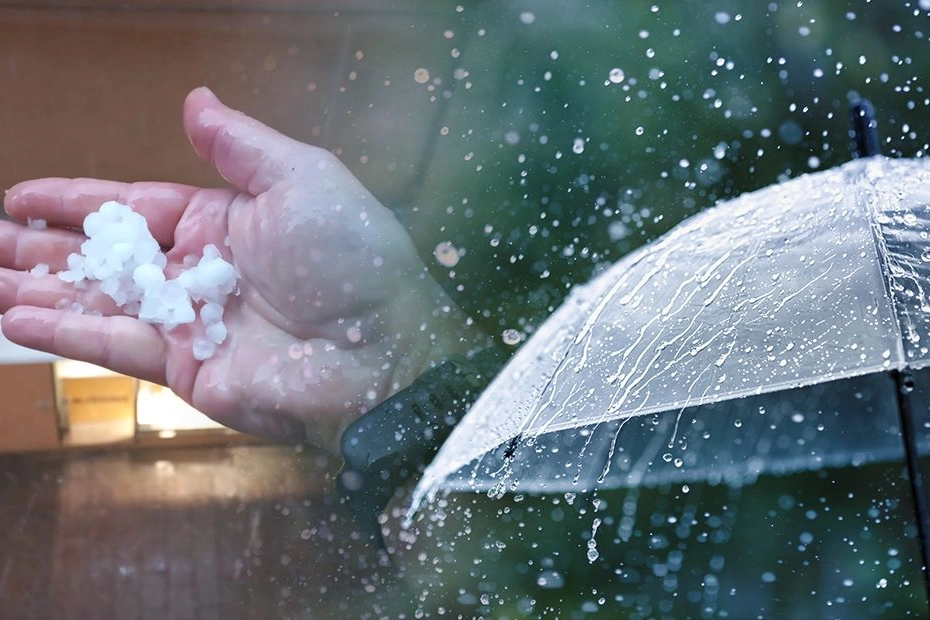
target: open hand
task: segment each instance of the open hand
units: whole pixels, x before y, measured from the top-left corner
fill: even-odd
[[[199,410],[230,427],[266,437],[311,441],[335,451],[341,431],[364,411],[410,383],[419,374],[448,354],[466,352],[480,336],[426,270],[404,228],[331,153],[295,141],[222,104],[209,90],[200,87],[189,94],[184,105],[184,126],[196,152],[215,166],[231,187],[213,190],[170,183],[121,183],[101,180],[48,178],[20,183],[7,192],[3,206],[15,221],[46,220],[47,229],[39,230],[20,223],[0,221],[0,308],[3,332],[13,342],[166,385]],[[185,255],[200,255],[205,245],[213,243],[240,272],[239,293],[227,300],[224,317],[229,336],[214,356],[201,363],[192,354],[193,325],[182,325],[169,331],[126,315],[94,285],[79,290],[54,276],[86,238],[80,228],[85,216],[109,199],[127,204],[143,216],[168,257],[167,274],[180,271]],[[41,262],[50,265],[50,275],[34,275],[28,271]],[[78,303],[86,312],[74,314],[62,300]]]

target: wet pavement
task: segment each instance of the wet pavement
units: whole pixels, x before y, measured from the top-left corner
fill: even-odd
[[[227,448],[154,450],[1,457],[0,462],[0,614],[4,618],[118,618],[223,619],[373,616],[362,597],[385,586],[376,587],[378,555],[353,541],[352,522],[328,493],[333,467],[325,458],[288,447],[240,446]]]

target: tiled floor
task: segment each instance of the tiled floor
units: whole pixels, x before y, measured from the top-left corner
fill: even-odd
[[[0,458],[0,619],[77,619],[348,618],[375,617],[385,614],[385,602],[393,590],[388,571],[379,567],[379,556],[353,534],[352,520],[329,493],[334,467],[320,456],[283,447],[243,446],[228,448],[96,453],[66,456],[21,456]]]

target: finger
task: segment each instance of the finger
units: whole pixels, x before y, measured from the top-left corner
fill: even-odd
[[[292,173],[298,163],[316,150],[286,136],[242,113],[225,106],[208,88],[202,87],[192,91],[187,97],[184,104],[184,126],[191,143],[199,156],[213,165],[226,180],[241,191],[256,195],[266,191],[274,184]]]
[[[72,253],[80,252],[80,246],[86,238],[82,234],[61,229],[38,230],[12,222],[0,220],[0,267],[22,270],[29,270],[41,263],[48,265],[51,272],[67,269],[67,257]]]
[[[35,275],[31,273],[0,268],[0,314],[18,305],[60,309],[73,309],[77,306],[84,312],[109,316],[125,314],[109,296],[101,292],[97,286],[85,283],[79,288],[73,284],[62,281],[54,275]]]
[[[90,213],[98,210],[102,203],[112,200],[128,205],[146,218],[153,235],[160,244],[167,246],[172,243],[175,228],[190,201],[200,188],[180,184],[153,182],[125,183],[94,179],[45,178],[18,183],[8,191],[4,199],[4,208],[10,216],[21,221],[40,219],[46,221],[48,226],[81,229],[85,217]]]
[[[101,317],[67,313],[49,309],[20,306],[8,311],[2,318],[2,330],[9,340],[17,344],[72,359],[84,361],[108,368],[116,372],[163,384],[165,379],[166,344],[155,327],[125,316]]]

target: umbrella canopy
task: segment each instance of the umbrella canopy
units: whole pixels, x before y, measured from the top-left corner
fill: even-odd
[[[915,373],[930,364],[930,165],[925,161],[873,157],[783,183],[721,204],[688,220],[657,241],[614,264],[588,284],[578,288],[521,349],[460,422],[425,473],[414,495],[414,505],[439,490],[562,490],[639,483],[650,475],[656,480],[751,474],[903,457],[890,373]],[[837,380],[842,388],[822,385]]]

